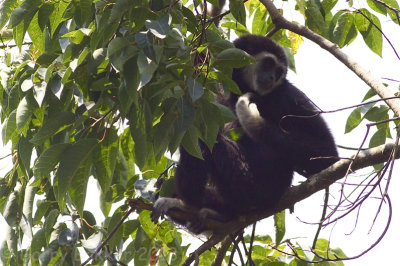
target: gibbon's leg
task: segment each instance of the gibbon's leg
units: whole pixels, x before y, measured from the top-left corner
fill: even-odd
[[[236,104],[236,113],[239,121],[243,129],[250,138],[258,142],[262,137],[264,129],[266,125],[264,118],[260,114],[256,104],[251,102],[250,99],[253,93],[247,93],[241,96],[240,96]]]
[[[175,187],[176,193],[178,198],[182,199],[185,203],[193,206],[199,208],[203,207],[202,202],[204,192],[208,177],[208,173],[206,165],[206,159],[202,160],[194,157],[181,147],[180,150],[180,158],[176,169],[175,176]]]
[[[207,219],[215,220],[221,222],[227,222],[231,220],[232,216],[222,213],[222,211],[228,203],[225,199],[221,197],[220,193],[216,189],[216,187],[207,187],[204,192],[203,202],[203,206],[199,211],[197,215],[197,219],[190,221],[186,223],[187,228],[192,232],[196,234],[202,233],[205,229]]]
[[[175,174],[175,191],[177,198],[159,198],[154,204],[151,216],[153,222],[157,222],[158,218],[164,216],[168,210],[173,208],[184,209],[186,204],[196,208],[202,208],[205,187],[207,182],[207,178],[208,178],[205,160],[202,160],[194,157],[185,151],[183,147],[180,147],[180,157]],[[181,224],[185,225],[186,221],[175,221]]]
[[[177,223],[186,226],[192,233],[199,234],[206,230],[205,226],[207,219],[211,219],[222,222],[228,222],[232,217],[222,214],[216,210],[211,208],[202,208],[198,210],[196,219],[190,220],[184,220],[173,218],[171,217],[173,221]],[[154,203],[153,210],[151,214],[151,220],[155,223],[157,223],[159,218],[164,218],[164,217],[170,209],[178,209],[183,211],[188,210],[189,206],[184,203],[181,199],[175,198],[169,198],[161,197]],[[204,198],[207,201],[217,198],[215,190],[207,188],[204,192]],[[211,204],[215,204],[214,202]]]

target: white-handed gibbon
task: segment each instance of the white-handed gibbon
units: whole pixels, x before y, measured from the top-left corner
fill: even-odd
[[[273,208],[286,190],[291,184],[294,170],[306,178],[326,168],[339,159],[334,140],[325,122],[307,96],[289,82],[286,78],[288,62],[284,49],[272,40],[262,36],[252,35],[243,35],[233,42],[236,48],[242,49],[256,59],[255,63],[233,71],[232,79],[236,82],[242,92],[241,96],[231,93],[222,103],[229,107],[239,119],[227,125],[224,129],[242,128],[244,133],[239,140],[235,141],[226,136],[223,129],[217,136],[217,142],[211,151],[200,141],[200,145],[204,160],[193,157],[180,147],[180,159],[176,169],[175,180],[176,198],[161,198],[156,201],[152,215],[153,222],[164,215],[169,208],[179,208],[184,203],[199,209],[199,219],[188,228],[195,233],[201,233],[204,219],[209,216],[222,221],[227,221],[237,216],[256,210]],[[176,221],[184,225],[186,221]]]

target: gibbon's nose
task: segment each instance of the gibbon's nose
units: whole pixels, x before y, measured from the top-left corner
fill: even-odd
[[[272,84],[275,82],[275,78],[273,74],[274,73],[268,72],[261,75],[257,76],[257,83],[263,86],[271,85]]]

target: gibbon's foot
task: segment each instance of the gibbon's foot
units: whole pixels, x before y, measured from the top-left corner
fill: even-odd
[[[203,208],[195,212],[195,218],[192,217],[190,220],[182,220],[175,218],[171,217],[174,222],[182,225],[186,227],[190,231],[195,234],[199,234],[207,230],[206,225],[207,219],[212,219],[221,222],[227,222],[231,220],[231,217],[222,214],[212,209],[207,208]],[[161,197],[155,202],[153,206],[153,210],[151,213],[151,220],[155,223],[157,223],[159,218],[163,218],[170,209],[177,209],[191,212],[187,209],[188,207],[182,200],[175,198],[169,198]]]
[[[153,206],[153,209],[150,216],[151,216],[151,220],[155,223],[157,223],[160,216],[163,220],[165,214],[169,209],[176,208],[183,209],[184,207],[184,203],[179,199],[175,198],[171,198],[161,197],[162,198],[157,199]]]
[[[221,222],[227,222],[231,220],[231,217],[229,217],[209,208],[203,208],[199,210],[198,215],[198,219],[197,219],[193,221],[188,221],[186,227],[187,225],[188,230],[194,233],[195,234],[199,234],[207,230],[207,228],[205,228],[207,219],[212,219]]]

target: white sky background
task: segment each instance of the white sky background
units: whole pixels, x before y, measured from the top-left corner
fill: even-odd
[[[370,88],[334,57],[310,41],[305,40],[295,56],[297,73],[289,72],[288,79],[296,86],[304,92],[323,110],[331,110],[358,104]],[[388,209],[384,207],[370,234],[368,233],[376,212],[378,200],[371,199],[361,210],[356,230],[350,234],[355,224],[355,215],[339,222],[334,228],[324,229],[321,233],[320,237],[331,239],[333,247],[339,247],[349,256],[357,255],[375,241],[385,227]],[[344,265],[393,265],[393,261],[398,257],[398,243],[400,236],[400,195],[397,191],[400,187],[399,171],[400,165],[397,161],[391,183],[389,194],[392,200],[393,210],[391,226],[385,237],[377,247],[359,259],[352,261],[346,261]],[[385,77],[400,80],[400,62],[385,40],[382,58],[371,52],[363,42],[362,37],[358,36],[355,42],[343,49],[346,53],[379,78]],[[323,201],[323,193],[318,193],[295,205],[295,214],[287,214],[286,238],[301,237],[295,240],[310,245],[316,229],[316,225],[308,225],[298,220],[297,217],[303,221],[310,223],[316,222],[320,219]],[[349,134],[344,134],[345,121],[352,110],[324,115],[332,131],[337,143],[341,145],[355,147],[359,146],[365,133],[366,127],[361,126]],[[400,27],[395,25],[386,18],[379,16],[383,25],[383,31],[400,53]],[[86,208],[97,213],[101,218],[97,220],[98,224],[103,217],[98,207],[96,184],[90,181],[87,198],[92,200],[86,202]],[[257,224],[258,232],[267,233],[274,237],[272,218],[265,221]],[[0,160],[0,176],[4,176],[11,166],[10,160]],[[5,146],[0,145],[0,158],[10,152],[9,145]],[[301,21],[297,12],[292,10],[290,14],[294,17],[286,16],[291,20]],[[2,230],[5,222],[0,214],[0,242],[4,238]],[[400,84],[386,82],[393,91],[397,91]],[[339,196],[338,187],[332,187],[331,194],[335,197]],[[341,156],[345,157],[355,153],[340,150]],[[331,196],[330,203],[334,205],[335,201]],[[358,7],[364,7],[363,0]],[[354,183],[358,178],[354,178]],[[304,179],[295,179],[299,181]]]

